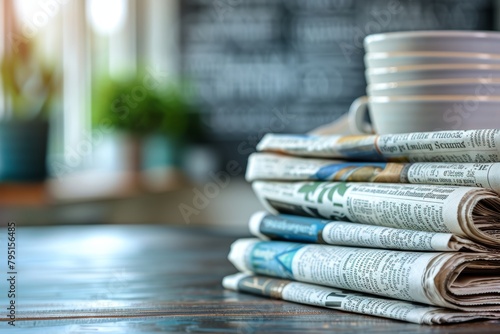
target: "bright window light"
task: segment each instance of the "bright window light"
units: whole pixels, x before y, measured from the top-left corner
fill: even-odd
[[[20,20],[20,21],[24,23],[30,21],[36,13],[38,8],[39,11],[40,9],[36,1],[32,0],[27,0],[23,1],[14,1],[14,7],[16,11],[17,16]]]
[[[88,19],[94,30],[98,33],[104,35],[111,35],[121,28],[125,21],[127,9],[127,0],[89,0],[86,2],[87,8]]]

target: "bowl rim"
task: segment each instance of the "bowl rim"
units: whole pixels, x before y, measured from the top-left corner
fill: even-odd
[[[466,102],[472,100],[478,102],[489,102],[500,103],[500,96],[467,95],[411,95],[389,96],[379,95],[381,96],[372,96],[368,97],[368,102],[371,103],[404,102],[415,102],[415,101],[423,103],[448,102]]]
[[[367,52],[363,58],[370,60],[375,59],[404,58],[404,57],[413,58],[418,58],[416,57],[429,58],[433,57],[436,58],[462,58],[475,59],[473,58],[482,59],[498,59],[500,62],[500,54],[490,53],[466,52],[456,52],[434,51],[395,51],[393,52]]]
[[[411,31],[397,32],[379,33],[366,36],[364,40],[365,45],[380,42],[387,40],[422,38],[422,37],[435,39],[436,38],[456,38],[487,39],[491,39],[500,40],[500,32],[486,31],[478,31],[456,30],[425,30],[423,31]]]
[[[483,78],[479,79],[473,78],[462,78],[458,79],[432,79],[422,80],[400,81],[384,82],[378,83],[374,83],[367,85],[367,90],[385,90],[397,88],[423,86],[439,86],[446,85],[450,86],[473,85],[500,85],[500,79],[495,79]]]
[[[408,65],[397,66],[379,67],[370,67],[366,69],[365,73],[368,75],[380,75],[392,73],[423,71],[455,70],[476,70],[482,72],[486,70],[493,71],[500,71],[500,64],[472,64],[430,64]]]

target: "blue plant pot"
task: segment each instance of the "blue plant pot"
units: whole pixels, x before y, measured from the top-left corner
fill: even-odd
[[[47,121],[7,121],[5,122],[0,122],[0,181],[10,181],[21,182],[40,181],[45,179],[47,175],[46,161],[48,136],[49,129]]]
[[[175,167],[180,168],[182,164],[184,141],[159,134],[150,134],[144,138],[141,164],[143,169],[159,168],[164,167]]]

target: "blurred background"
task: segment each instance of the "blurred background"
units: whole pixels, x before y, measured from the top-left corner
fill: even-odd
[[[303,133],[333,121],[345,114],[354,98],[365,94],[363,38],[368,34],[392,31],[417,30],[496,30],[500,21],[499,4],[494,0],[203,0],[0,0],[0,222],[1,226],[14,219],[18,225],[121,223],[131,224],[158,223],[182,225],[218,225],[244,229],[250,215],[261,207],[244,179],[246,160],[264,134],[270,132]]]

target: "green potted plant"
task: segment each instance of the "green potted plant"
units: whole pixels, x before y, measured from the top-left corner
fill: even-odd
[[[41,181],[47,176],[46,157],[49,128],[48,123],[49,111],[60,97],[61,85],[60,75],[56,72],[54,67],[44,63],[36,52],[35,43],[32,39],[24,39],[16,45],[8,44],[0,57],[0,106],[1,110],[0,123],[0,181]],[[17,28],[12,20],[10,30],[14,34]]]
[[[94,127],[105,126],[110,126],[128,136],[132,159],[130,168],[134,172],[138,172],[148,165],[180,167],[183,147],[187,142],[196,138],[200,133],[200,124],[198,115],[192,106],[186,92],[185,85],[162,82],[161,78],[155,78],[153,74],[144,69],[138,71],[137,75],[119,80],[108,77],[97,79],[92,96],[92,118]],[[156,154],[145,154],[149,146],[155,146]],[[164,157],[159,161],[150,161],[156,158]]]

